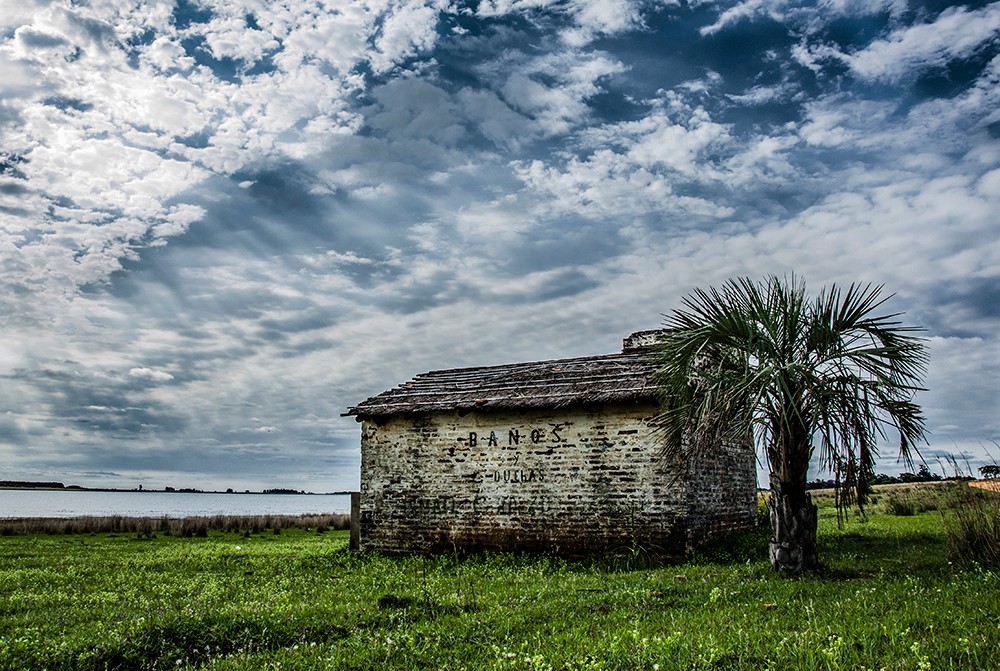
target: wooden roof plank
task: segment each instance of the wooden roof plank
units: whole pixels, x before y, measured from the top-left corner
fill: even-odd
[[[345,415],[354,415],[360,418],[449,410],[562,407],[576,403],[583,403],[656,399],[656,386],[653,378],[656,367],[655,354],[647,349],[599,356],[440,370],[419,374],[412,379],[349,408]]]

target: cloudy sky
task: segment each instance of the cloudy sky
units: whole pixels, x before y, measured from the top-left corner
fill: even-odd
[[[286,0],[0,0],[0,479],[51,479],[92,486],[289,487],[319,492],[357,487],[360,428],[345,408],[425,370],[615,352],[628,332],[656,327],[689,291],[737,276],[797,273],[815,290],[834,281],[883,283],[906,322],[926,327],[932,361],[921,402],[932,434],[924,452],[934,471],[942,454],[965,455],[978,466],[1000,438],[1000,2],[615,0]],[[880,471],[901,471],[889,444]]]

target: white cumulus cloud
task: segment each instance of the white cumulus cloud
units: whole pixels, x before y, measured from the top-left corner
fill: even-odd
[[[943,66],[952,59],[969,57],[984,45],[1000,39],[1000,3],[995,3],[978,10],[969,10],[963,7],[954,7],[946,10],[932,22],[898,29],[885,39],[876,41],[864,49],[846,56],[846,60],[857,74],[867,79],[897,79],[917,70]]]
[[[129,370],[129,375],[134,378],[159,382],[168,382],[173,380],[174,376],[165,371],[141,367],[135,367]]]

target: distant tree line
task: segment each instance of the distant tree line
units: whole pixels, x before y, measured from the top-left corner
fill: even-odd
[[[908,472],[903,472],[896,476],[892,476],[880,473],[874,475],[869,481],[869,485],[877,485],[944,481],[949,480],[971,480],[973,477],[960,475],[945,477],[931,471],[926,464],[921,464],[916,473]],[[819,479],[808,482],[807,489],[823,489],[835,487],[835,481],[831,479],[824,480]],[[979,470],[983,477],[997,477],[1000,473],[1000,467],[990,466],[983,466]],[[997,473],[991,476],[990,473]]]
[[[43,489],[64,489],[65,485],[60,482],[44,482],[22,481],[14,481],[0,480],[0,488],[20,488]]]
[[[77,490],[85,488],[76,485],[65,485],[60,482],[28,481],[22,481],[0,480],[0,488],[16,489],[70,489]],[[282,488],[263,489],[263,494],[308,494],[311,492]],[[205,490],[194,488],[177,488],[166,485],[162,491],[172,493],[205,493]],[[152,489],[145,489],[141,484],[136,491],[146,491],[153,492],[158,490]],[[235,493],[232,488],[228,488],[225,493]],[[345,494],[350,492],[333,492],[339,494]],[[105,491],[126,491],[110,489]],[[244,492],[250,494],[250,489]]]

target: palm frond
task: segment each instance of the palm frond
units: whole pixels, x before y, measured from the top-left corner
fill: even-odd
[[[899,453],[908,464],[925,434],[924,417],[913,400],[929,363],[921,329],[901,325],[898,313],[877,314],[891,298],[880,285],[852,284],[843,289],[833,284],[810,301],[804,283],[793,275],[787,278],[770,277],[759,283],[743,277],[727,281],[719,288],[697,289],[682,300],[682,308],[665,317],[657,379],[664,409],[657,421],[662,431],[664,453],[673,457],[695,458],[721,441],[744,439],[751,434],[768,459],[772,473],[802,480],[817,443],[821,465],[833,469],[846,488],[845,501],[863,505],[881,440],[886,440],[889,427],[899,436]]]

